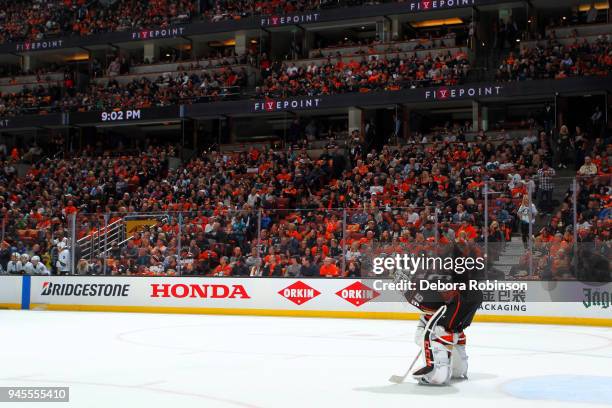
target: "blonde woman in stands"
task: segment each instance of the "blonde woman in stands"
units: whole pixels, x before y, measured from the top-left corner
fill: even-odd
[[[592,176],[597,175],[598,171],[597,167],[592,161],[591,157],[587,156],[585,158],[585,162],[580,168],[578,172],[579,175],[584,176]]]
[[[89,275],[90,273],[90,266],[87,260],[83,258],[81,258],[78,262],[76,266],[76,274],[79,275]]]

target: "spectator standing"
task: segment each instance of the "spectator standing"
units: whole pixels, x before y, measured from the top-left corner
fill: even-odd
[[[519,30],[518,25],[511,15],[510,15],[506,28],[507,36],[510,48],[514,49],[516,44],[516,40],[519,39],[519,35],[520,31]]]
[[[5,271],[8,263],[10,261],[11,257],[10,245],[7,241],[3,241],[0,245],[0,268]]]
[[[594,2],[592,3],[591,3],[590,7],[587,13],[586,21],[588,24],[595,23],[597,19],[598,13],[598,11],[595,6]]]
[[[552,205],[552,197],[554,186],[552,179],[555,175],[555,170],[544,160],[542,168],[539,169],[537,174],[538,178],[538,206],[544,211],[550,213]]]
[[[506,26],[505,22],[501,19],[499,20],[498,29],[498,33],[497,37],[498,41],[498,45],[499,49],[503,49],[505,48],[506,36]]]
[[[567,168],[567,163],[570,163],[570,153],[572,146],[572,142],[568,127],[565,124],[560,127],[557,143],[558,149],[558,154],[559,168]]]
[[[597,105],[594,112],[593,113],[590,118],[591,124],[591,133],[594,137],[598,137],[601,136],[601,132],[603,121],[603,115],[599,106],[600,105]]]
[[[57,270],[59,275],[65,275],[70,274],[71,267],[70,252],[65,242],[61,241],[57,244],[58,248],[58,258],[56,264]]]
[[[544,130],[548,136],[553,128],[555,120],[555,110],[551,105],[550,103],[547,103],[544,109]]]
[[[535,217],[538,213],[536,207],[532,202],[530,205],[528,195],[524,195],[522,201],[521,205],[518,211],[518,215],[520,222],[520,227],[523,245],[526,250],[528,247],[528,239],[530,239],[529,234],[529,228],[531,223],[532,227],[535,221]]]

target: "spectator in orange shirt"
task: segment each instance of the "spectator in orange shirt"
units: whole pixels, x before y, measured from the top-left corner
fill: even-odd
[[[288,173],[286,168],[283,168],[280,173],[276,176],[277,180],[282,181],[289,182],[291,179],[291,174]]]
[[[326,257],[328,258],[325,258],[324,262],[320,269],[320,275],[323,277],[338,277],[340,273],[340,272],[339,268],[335,265],[330,257]]]
[[[78,210],[77,209],[74,205],[72,200],[69,200],[66,207],[64,209],[64,213],[66,216],[69,215],[77,213]]]
[[[460,234],[465,233],[465,238],[468,239],[475,239],[478,235],[475,228],[471,225],[465,220],[463,220],[457,232],[457,235],[462,235]]]
[[[220,264],[214,269],[212,273],[208,274],[208,276],[231,276],[231,271],[232,269],[228,262],[228,258],[224,255],[220,260]]]

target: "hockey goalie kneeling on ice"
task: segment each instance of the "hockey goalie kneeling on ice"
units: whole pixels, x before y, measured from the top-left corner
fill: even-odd
[[[462,292],[454,291],[440,294],[439,295],[440,302],[425,302],[423,293],[414,293],[406,294],[409,301],[424,313],[420,318],[415,337],[415,342],[421,347],[425,363],[423,367],[412,373],[413,377],[418,380],[420,384],[437,385],[448,385],[451,379],[467,379],[468,359],[466,348],[466,338],[463,330],[469,326],[482,300],[482,293],[472,291]],[[433,297],[428,293],[429,298]]]

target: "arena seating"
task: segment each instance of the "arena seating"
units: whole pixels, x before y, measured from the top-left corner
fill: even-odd
[[[535,41],[528,41],[521,43],[521,49],[517,56],[513,52],[502,61],[495,77],[499,80],[555,79],[578,76],[608,76],[612,67],[612,47],[610,41],[610,32],[612,25],[605,24],[546,30],[546,38]]]
[[[4,0],[0,3],[2,11],[0,18],[1,25],[0,36],[0,43],[12,42],[50,38],[73,35],[86,36],[102,32],[159,27],[187,22],[191,20],[196,9],[195,2],[188,0],[171,1],[163,0],[157,0],[146,2],[135,2],[123,0],[115,2],[108,8],[98,1],[89,2],[78,0],[52,0],[33,4],[28,1],[20,1]]]
[[[599,279],[597,262],[610,258],[610,168],[612,152],[602,118],[596,126],[583,111],[567,113],[577,104],[564,99],[543,123],[537,112],[545,104],[576,94],[575,88],[562,95],[553,95],[554,79],[608,78],[612,69],[611,24],[578,19],[506,36],[493,50],[481,49],[498,34],[474,33],[472,19],[460,9],[454,22],[428,20],[425,11],[374,23],[369,17],[336,25],[326,20],[296,32],[292,27],[260,27],[240,33],[212,33],[94,46],[75,58],[72,47],[41,52],[6,53],[6,67],[0,68],[0,220],[2,224],[1,273],[12,255],[40,256],[54,274],[60,273],[56,263],[60,246],[69,245],[77,274],[122,275],[274,276],[371,277],[373,257],[398,253],[444,253],[452,247],[474,256],[487,255],[486,275],[522,279]],[[0,0],[0,44],[158,27],[203,21],[199,26],[225,27],[223,21],[388,2],[310,0],[258,2],[250,0],[111,1],[55,0],[44,2]],[[114,123],[98,121],[92,112],[176,106],[173,118],[155,117]],[[250,108],[247,101],[302,102],[305,96],[322,96],[331,103],[320,110]],[[557,190],[578,187],[555,199],[544,199],[541,190],[547,162],[559,170],[551,182]],[[590,123],[587,137],[575,131],[560,149],[563,123]],[[526,80],[545,85],[524,100],[514,91]],[[520,260],[510,268],[502,268],[507,246],[518,245]],[[455,100],[428,96],[455,85],[462,94]],[[538,214],[530,232],[525,226],[524,209],[533,203]],[[480,98],[481,87],[508,88],[508,94]],[[332,122],[324,133],[310,132],[307,124],[322,120]],[[382,92],[410,90],[393,94],[362,107],[356,99],[378,99]],[[45,119],[44,115],[58,118],[52,123],[27,123],[31,119]],[[123,140],[138,139],[126,151]],[[216,107],[233,106],[221,114]],[[507,30],[516,22],[509,16]]]
[[[0,43],[42,39],[73,35],[86,36],[105,32],[135,30],[146,28],[164,27],[173,24],[181,24],[200,19],[216,22],[227,20],[235,20],[256,15],[267,15],[275,13],[292,13],[320,9],[371,4],[371,2],[360,0],[339,1],[315,0],[287,1],[283,0],[264,2],[249,0],[232,1],[222,0],[215,0],[210,7],[206,7],[208,2],[202,2],[201,14],[197,15],[198,2],[191,0],[170,1],[166,0],[157,0],[146,2],[136,2],[125,0],[111,2],[108,6],[99,1],[69,0],[53,0],[32,4],[27,1],[2,0],[0,4],[2,11],[0,15]]]
[[[363,153],[357,148],[347,164],[343,155],[330,151],[317,158],[309,156],[308,151],[264,150],[252,147],[247,151],[226,154],[226,158],[214,152],[194,159],[177,170],[168,170],[166,159],[175,154],[170,147],[150,149],[133,156],[87,152],[73,158],[48,160],[33,166],[25,177],[3,174],[12,191],[3,190],[2,203],[13,203],[12,208],[4,207],[6,243],[16,252],[42,256],[52,266],[58,243],[70,238],[71,214],[76,214],[76,238],[81,243],[78,273],[288,276],[298,274],[307,256],[312,264],[303,273],[319,275],[326,258],[330,258],[333,276],[362,276],[361,267],[377,255],[400,250],[416,251],[431,250],[436,243],[462,242],[477,253],[482,253],[483,231],[484,181],[495,195],[488,202],[490,256],[493,260],[503,245],[517,230],[517,210],[527,191],[527,182],[536,175],[537,163],[531,162],[532,146],[521,144],[516,140],[472,143],[468,150],[466,142],[431,142],[422,147],[414,143],[400,148],[388,146],[377,152]],[[86,247],[107,233],[118,220],[142,226],[129,232],[121,246],[112,244],[103,249],[98,240],[96,250]],[[138,214],[148,214],[147,222],[139,221]],[[19,152],[12,152],[15,160],[19,159]],[[69,186],[65,195],[60,186]],[[609,202],[609,194],[601,199]]]

